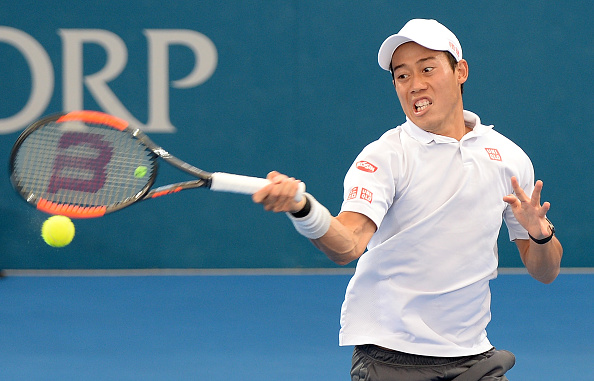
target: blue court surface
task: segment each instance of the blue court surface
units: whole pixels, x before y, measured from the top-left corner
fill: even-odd
[[[281,274],[220,275],[216,274],[122,275],[90,276],[86,274],[39,276],[12,274],[0,280],[0,331],[2,336],[0,350],[0,380],[281,380],[348,380],[352,347],[338,347],[339,313],[349,274]],[[543,285],[524,274],[504,274],[492,282],[493,300],[493,319],[488,329],[490,339],[496,347],[511,350],[517,357],[516,365],[508,374],[510,381],[551,380],[594,380],[594,334],[593,316],[594,274],[562,274],[552,285]]]

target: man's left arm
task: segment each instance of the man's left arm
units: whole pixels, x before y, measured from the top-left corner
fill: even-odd
[[[562,246],[554,234],[552,225],[545,216],[550,208],[550,203],[546,202],[541,205],[540,198],[543,184],[540,180],[536,182],[532,196],[528,197],[520,186],[516,177],[512,177],[511,182],[515,194],[506,195],[503,200],[509,204],[516,219],[528,232],[532,239],[515,239],[522,260],[528,271],[532,277],[544,283],[551,283],[556,278],[560,271],[560,265],[563,252]]]

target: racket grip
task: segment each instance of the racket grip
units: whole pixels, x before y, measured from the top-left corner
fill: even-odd
[[[210,189],[214,191],[237,193],[250,195],[270,184],[270,181],[266,179],[240,175],[218,172],[212,174]],[[302,198],[305,191],[305,185],[302,181],[299,185],[299,188],[295,196],[295,201],[301,201]]]

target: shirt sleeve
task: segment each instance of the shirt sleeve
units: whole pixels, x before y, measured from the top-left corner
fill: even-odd
[[[357,212],[368,217],[379,227],[394,199],[395,190],[394,165],[393,155],[386,154],[391,151],[389,145],[380,140],[370,144],[360,153],[347,172],[344,182],[344,196],[341,211]]]

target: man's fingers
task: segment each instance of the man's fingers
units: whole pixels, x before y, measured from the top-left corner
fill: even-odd
[[[531,199],[533,205],[540,205],[541,193],[543,186],[543,182],[540,180],[538,180],[535,185],[534,190],[533,190]]]
[[[257,203],[263,203],[273,196],[272,198],[277,197],[273,194],[277,192],[276,191],[277,184],[279,184],[288,176],[283,175],[276,171],[271,171],[265,178],[271,182],[267,185],[253,194],[252,196],[252,200]],[[271,207],[268,205],[264,205],[265,210],[271,210]]]
[[[517,179],[515,176],[512,176],[511,180],[511,184],[514,191],[514,192],[520,201],[522,201],[521,198],[521,196],[525,195],[523,189],[521,188]]]
[[[517,197],[513,194],[512,194],[505,196],[503,199],[503,201],[513,206],[515,203],[519,201]]]
[[[548,202],[544,202],[539,212],[539,216],[543,218],[547,216],[546,215],[550,209],[550,203]]]
[[[291,196],[291,181],[282,181],[274,186],[269,195],[269,200],[271,204],[271,210],[275,212],[281,212],[285,211],[289,208],[292,201]]]
[[[267,179],[273,183],[277,184],[282,182],[283,181],[289,177],[276,171],[272,171],[267,175]]]
[[[252,198],[254,202],[262,204],[266,211],[283,212],[292,211],[296,209],[296,203],[294,199],[299,187],[299,181],[278,172],[272,171],[267,176],[267,178],[271,183],[252,195]]]

